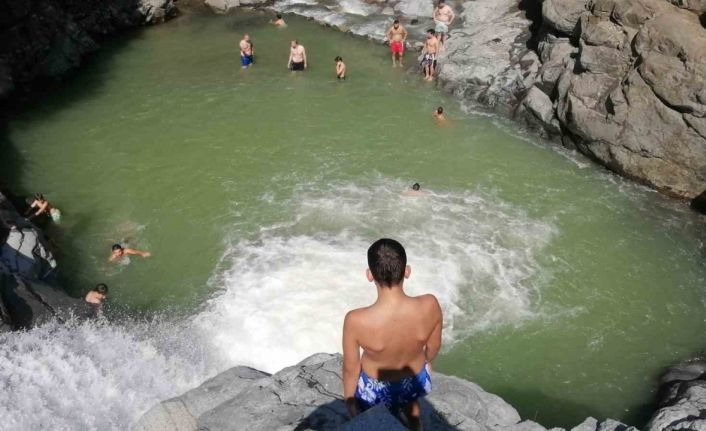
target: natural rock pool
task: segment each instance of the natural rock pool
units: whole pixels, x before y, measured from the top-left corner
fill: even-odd
[[[59,248],[62,283],[77,297],[99,281],[110,285],[110,322],[52,325],[0,339],[0,414],[12,429],[123,429],[158,400],[176,395],[230,366],[244,364],[273,372],[317,351],[337,352],[344,312],[374,299],[374,288],[364,280],[365,252],[369,243],[381,236],[398,237],[407,247],[413,274],[407,286],[412,293],[432,292],[440,298],[446,315],[445,350],[435,369],[469,379],[512,402],[524,416],[546,425],[572,426],[590,415],[640,425],[661,368],[702,350],[706,326],[703,253],[703,221],[678,203],[623,181],[583,160],[523,134],[501,119],[467,110],[413,74],[391,68],[387,48],[290,17],[288,29],[278,30],[265,24],[269,16],[254,13],[225,17],[190,16],[110,42],[76,77],[11,118],[0,138],[0,175],[19,192],[43,192],[64,214],[61,224],[48,231]],[[118,240],[152,252],[153,257],[120,266],[108,265],[109,246]],[[310,70],[295,76],[286,70],[289,40],[297,37],[308,50]],[[250,71],[239,70],[238,37],[248,31],[254,40],[257,64]],[[335,81],[332,58],[341,54],[348,66],[348,81]],[[435,106],[444,105],[453,124],[440,128],[430,117]],[[402,196],[413,181],[429,191],[423,198]]]

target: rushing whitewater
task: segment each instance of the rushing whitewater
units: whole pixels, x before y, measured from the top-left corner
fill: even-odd
[[[236,228],[211,282],[217,291],[195,316],[179,321],[76,322],[68,325],[52,324],[26,332],[7,334],[0,337],[0,416],[10,418],[11,429],[78,429],[123,429],[154,403],[182,392],[230,366],[243,363],[272,373],[313,353],[339,351],[341,325],[345,311],[374,301],[375,289],[364,277],[365,253],[371,241],[383,235],[398,238],[406,245],[413,274],[406,287],[411,294],[431,292],[438,296],[445,314],[445,345],[476,331],[505,324],[518,324],[538,313],[533,305],[540,292],[536,256],[556,232],[552,225],[529,219],[518,209],[473,193],[430,192],[422,197],[403,196],[403,182],[381,179],[370,185],[348,183],[332,184],[322,189],[304,185],[291,199],[276,204],[292,216],[289,222],[265,227],[251,239],[240,239]]]

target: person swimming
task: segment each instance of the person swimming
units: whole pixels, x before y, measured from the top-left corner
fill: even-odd
[[[279,13],[276,14],[276,19],[272,21],[270,22],[277,27],[284,27],[287,25],[282,17],[283,16]]]
[[[382,404],[395,416],[403,414],[408,426],[415,431],[421,429],[419,398],[429,394],[432,388],[431,375],[432,363],[441,349],[443,321],[442,311],[438,301],[434,295],[409,296],[403,289],[404,280],[411,276],[411,268],[407,264],[407,257],[403,246],[393,239],[383,238],[373,243],[367,251],[368,268],[366,272],[367,281],[374,282],[378,298],[372,305],[350,311],[345,316],[342,333],[344,401],[352,417],[378,404]]]
[[[403,195],[408,196],[422,196],[426,194],[425,192],[421,190],[421,187],[419,183],[414,183],[411,187],[411,188],[405,190],[403,194]]]
[[[346,78],[346,66],[343,60],[339,55],[335,59],[335,68],[337,79],[341,80],[345,80]]]
[[[61,219],[61,212],[59,209],[55,208],[46,200],[42,194],[36,193],[28,209],[25,214],[27,216],[31,219],[43,215],[47,215],[57,224]],[[34,214],[29,214],[34,211]]]
[[[113,262],[124,259],[126,257],[132,255],[137,255],[146,258],[151,256],[151,253],[129,248],[125,248],[120,244],[114,244],[111,249],[111,254],[109,258],[109,261]]]
[[[433,118],[441,122],[445,122],[447,119],[444,114],[444,110],[443,107],[439,106],[432,114]]]
[[[89,308],[91,317],[95,317],[99,315],[102,310],[103,302],[107,299],[108,289],[107,285],[100,283],[92,289],[87,293],[84,299],[85,302]]]

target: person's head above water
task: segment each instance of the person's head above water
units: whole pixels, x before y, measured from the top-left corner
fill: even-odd
[[[426,33],[427,33],[427,37],[428,39],[432,38],[435,34],[435,30],[433,29],[428,29]]]
[[[368,266],[367,274],[369,281],[374,281],[379,287],[390,287],[402,285],[404,279],[409,277],[410,273],[410,269],[407,265],[407,260],[406,253],[403,246],[397,241],[392,239],[384,238],[378,240],[371,245],[367,252]]]
[[[417,191],[419,191],[421,187],[419,183],[414,183],[412,186],[412,190]]]
[[[444,110],[443,111],[443,107],[439,106],[436,111],[439,115],[443,114]]]
[[[280,20],[282,19],[282,15],[279,13],[277,13],[276,16],[277,19]]]
[[[122,245],[116,243],[111,247],[112,253],[113,255],[118,256],[122,256],[124,252],[124,249]]]
[[[108,287],[107,285],[103,283],[100,283],[96,285],[92,290],[98,293],[103,295],[107,295],[108,291]]]
[[[336,56],[338,57],[335,57],[335,62],[342,62],[343,60],[340,56]]]
[[[292,40],[291,43],[292,48],[293,48],[297,47],[299,43],[298,44],[298,40]]]

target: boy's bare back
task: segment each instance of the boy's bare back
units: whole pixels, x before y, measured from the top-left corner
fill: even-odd
[[[429,294],[416,297],[411,297],[404,294],[387,302],[378,301],[371,306],[351,311],[346,317],[346,327],[348,327],[362,349],[361,368],[371,377],[382,380],[397,380],[415,375],[422,369],[427,361],[426,348],[429,342],[440,342],[442,320],[440,307],[436,298]]]

